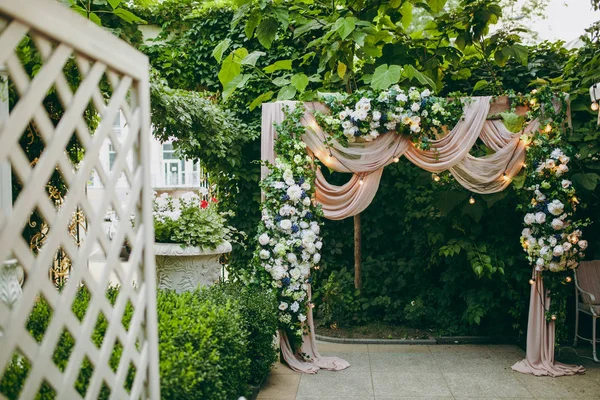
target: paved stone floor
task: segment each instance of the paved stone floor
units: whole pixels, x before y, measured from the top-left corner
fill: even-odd
[[[583,364],[587,369],[587,374],[561,378],[537,377],[517,373],[511,370],[511,365],[524,357],[524,353],[519,347],[510,345],[437,345],[432,346],[408,345],[366,345],[321,343],[318,348],[323,355],[335,355],[350,361],[350,369],[336,372],[322,371],[315,375],[299,374],[280,364],[275,365],[258,396],[258,400],[352,400],[375,399],[379,400],[406,399],[531,399],[600,399],[600,365],[583,358],[577,358],[569,349],[564,349],[557,358],[565,362]],[[590,355],[591,349],[582,347],[576,350],[581,354]]]

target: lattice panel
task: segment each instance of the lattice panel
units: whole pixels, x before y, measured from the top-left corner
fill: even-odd
[[[0,302],[0,398],[32,399],[41,394],[46,398],[66,399],[127,398],[159,398],[155,268],[154,264],[149,161],[149,91],[147,58],[112,35],[53,1],[41,0],[0,0],[0,66],[5,69],[10,89],[10,111],[8,117],[0,122],[0,163],[10,164],[16,197],[11,211],[0,211],[0,262],[14,257],[25,271],[23,294],[12,306]],[[66,283],[59,291],[50,276],[57,251],[67,256],[72,266]],[[105,189],[97,200],[91,201],[85,189],[93,172],[101,180]],[[121,221],[112,239],[107,237],[104,216],[113,211]],[[81,237],[73,238],[73,217],[84,215],[88,231]],[[35,248],[27,234],[44,221],[43,243]],[[120,110],[127,121],[127,133],[119,135],[113,130],[113,122]],[[116,156],[109,166],[101,159],[107,143],[111,144]],[[48,195],[53,189],[65,192],[60,203],[54,202]],[[128,184],[126,192],[117,190],[117,181],[124,176]],[[34,310],[45,310],[45,319],[33,318]],[[42,150],[32,160],[31,145]],[[130,251],[123,259],[123,249],[126,242]],[[109,288],[119,285],[118,291]]]

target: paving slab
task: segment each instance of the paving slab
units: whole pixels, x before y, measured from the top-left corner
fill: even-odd
[[[374,393],[377,396],[392,396],[409,398],[432,397],[450,397],[452,394],[442,374],[437,372],[419,373],[376,372],[372,372]]]
[[[455,397],[489,397],[512,398],[516,397],[529,398],[533,398],[533,396],[527,388],[515,377],[513,372],[473,373],[469,373],[443,372],[443,375]]]
[[[316,374],[311,375],[307,374],[303,375],[299,385],[297,395],[299,396],[312,397],[317,396],[324,397],[328,396],[339,397],[347,397],[351,396],[360,397],[371,397],[374,395],[370,372],[354,372],[349,369],[341,371],[320,371]]]
[[[387,372],[410,373],[418,373],[437,372],[436,364],[433,356],[430,352],[424,353],[420,352],[412,353],[384,353],[379,352],[375,353],[369,353],[371,364],[371,370],[374,372]]]

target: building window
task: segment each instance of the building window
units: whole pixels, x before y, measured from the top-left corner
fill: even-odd
[[[108,147],[109,149],[109,170],[111,170],[112,171],[114,164],[116,156],[116,153],[112,144],[113,143],[109,143]]]
[[[176,157],[174,148],[172,143],[164,143],[162,146],[162,154],[163,182],[166,187],[177,187],[198,188],[200,185],[200,177],[201,169],[198,162],[187,161]]]

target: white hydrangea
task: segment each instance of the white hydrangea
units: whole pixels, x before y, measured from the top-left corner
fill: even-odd
[[[267,245],[269,243],[270,239],[267,233],[263,233],[263,234],[259,236],[259,243],[263,246]]]
[[[302,196],[302,190],[299,185],[294,184],[288,188],[286,193],[289,197],[291,201],[295,202],[299,200]]]
[[[290,307],[290,310],[295,313],[296,312],[299,310],[299,303],[295,301],[295,303],[294,301]]]
[[[267,250],[264,249],[260,251],[259,255],[261,259],[265,260],[270,258],[270,252]]]

